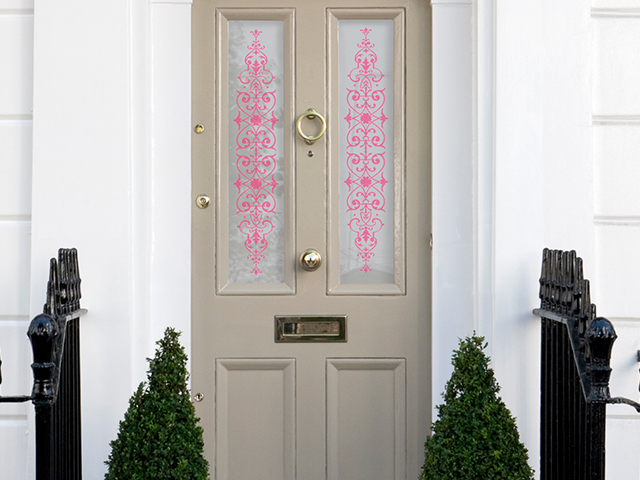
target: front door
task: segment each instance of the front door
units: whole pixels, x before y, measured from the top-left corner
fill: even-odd
[[[429,84],[430,21],[427,0],[354,0],[338,7],[323,0],[274,0],[268,4],[259,0],[194,0],[193,11],[193,129],[192,390],[205,432],[205,450],[215,480],[394,480],[418,478],[430,417],[430,111]]]

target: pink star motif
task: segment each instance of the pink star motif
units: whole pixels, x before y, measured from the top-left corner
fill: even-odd
[[[250,184],[251,188],[255,190],[259,190],[262,188],[263,182],[262,180],[258,178],[255,178],[251,180]]]
[[[372,182],[370,177],[363,177],[362,179],[361,177],[360,183],[362,187],[367,188],[371,186]]]

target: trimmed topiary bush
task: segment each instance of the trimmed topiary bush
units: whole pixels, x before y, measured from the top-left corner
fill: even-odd
[[[438,418],[432,426],[432,434],[425,443],[425,460],[420,480],[528,480],[533,478],[533,471],[528,464],[528,453],[524,445],[520,442],[515,420],[498,394],[500,388],[495,379],[493,370],[489,366],[489,359],[484,353],[484,338],[475,336],[460,341],[460,350],[455,350],[452,359],[454,371],[446,386],[444,397],[445,403],[438,406]]]
[[[158,347],[154,359],[149,359],[148,384],[142,383],[131,398],[124,420],[120,422],[117,439],[110,443],[112,451],[107,462],[108,470],[104,480],[208,480],[208,463],[203,456],[203,431],[198,422],[187,386],[188,374],[186,367],[187,357],[179,341],[179,333],[168,327],[163,338],[157,342]]]

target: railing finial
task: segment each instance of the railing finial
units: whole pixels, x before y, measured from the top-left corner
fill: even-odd
[[[590,354],[590,362],[587,368],[591,379],[591,388],[588,400],[597,403],[606,403],[610,398],[609,383],[611,372],[610,361],[613,345],[617,337],[615,330],[611,322],[607,318],[599,317],[591,321],[587,335]]]
[[[44,314],[40,314],[33,319],[31,323],[27,334],[31,341],[34,359],[32,366],[34,381],[32,393],[32,398],[35,404],[53,403],[54,399],[54,350],[59,333],[58,323],[50,315]]]

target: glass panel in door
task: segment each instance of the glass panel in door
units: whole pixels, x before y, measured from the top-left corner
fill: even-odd
[[[293,266],[287,260],[292,257],[294,213],[293,184],[292,135],[288,128],[292,120],[292,59],[289,49],[292,32],[292,11],[279,9],[258,9],[252,10],[220,9],[217,16],[220,44],[219,69],[220,77],[226,80],[219,85],[220,108],[218,112],[219,182],[217,261],[218,268],[217,289],[220,294],[293,294],[295,282]]]
[[[328,293],[336,295],[391,295],[404,294],[405,282],[404,231],[404,73],[402,60],[404,55],[404,9],[328,9],[327,14],[329,40],[328,77],[333,93],[330,106],[331,129],[339,134],[330,139],[330,160],[332,164],[329,189],[330,193],[329,262]]]

